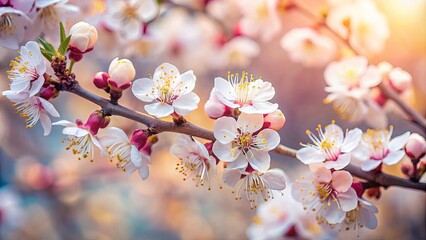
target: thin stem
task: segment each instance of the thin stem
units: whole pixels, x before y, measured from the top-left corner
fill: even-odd
[[[119,104],[115,105],[110,103],[108,100],[89,92],[80,87],[77,83],[70,88],[64,90],[73,93],[81,97],[102,107],[108,114],[120,116],[136,121],[145,125],[152,131],[156,133],[167,132],[172,132],[181,133],[213,141],[215,140],[213,132],[190,123],[186,122],[181,125],[177,125],[173,122],[169,122],[153,118],[149,116],[141,114]],[[420,183],[412,182],[407,179],[400,178],[383,173],[379,173],[365,172],[353,165],[349,165],[345,169],[355,176],[377,184],[384,187],[396,186],[426,191],[426,183]],[[294,158],[296,158],[296,150],[280,144],[275,150],[276,153]]]
[[[70,61],[70,65],[68,70],[68,74],[71,74],[72,72],[73,66],[75,62],[75,61],[71,59]]]

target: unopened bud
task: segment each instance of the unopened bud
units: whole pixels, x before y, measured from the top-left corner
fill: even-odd
[[[391,87],[395,89],[397,92],[401,93],[408,89],[412,86],[412,78],[410,74],[400,68],[395,68],[390,71],[390,72],[388,76]]]
[[[142,130],[140,129],[138,129],[134,131],[130,140],[130,143],[135,146],[136,146],[137,149],[140,150],[144,147],[146,143],[148,138],[148,134]]]
[[[365,189],[362,184],[362,183],[358,181],[355,181],[353,182],[351,187],[356,191],[358,197],[361,198],[365,190]]]
[[[70,32],[71,37],[70,41],[69,46],[70,51],[77,53],[83,54],[84,53],[89,52],[93,49],[96,42],[98,38],[98,34],[96,28],[92,25],[89,24],[85,22],[78,22],[71,27]]]
[[[408,177],[412,177],[414,172],[414,169],[413,164],[409,163],[405,163],[405,162],[401,164],[401,169],[402,173]]]
[[[121,59],[115,58],[111,63],[109,67],[108,73],[109,75],[108,83],[110,88],[116,91],[121,91],[126,89],[131,86],[131,81],[134,79],[135,75],[135,69],[131,61],[127,59]]]
[[[107,89],[108,87],[108,80],[109,76],[108,73],[104,72],[100,72],[96,73],[93,79],[93,82],[96,87],[100,89]]]
[[[107,127],[110,121],[110,119],[109,117],[104,115],[100,110],[97,110],[90,115],[87,121],[83,126],[90,131],[91,134],[96,135],[100,128],[104,128]]]
[[[230,109],[219,100],[216,95],[215,90],[212,90],[210,94],[210,98],[208,100],[205,104],[204,108],[206,113],[210,118],[215,119],[219,118],[226,115],[230,113]]]
[[[53,98],[56,98],[59,94],[59,92],[55,87],[51,86],[46,87],[48,88],[44,88],[40,91],[39,95],[40,97],[46,99],[44,100],[49,100]]]
[[[273,112],[268,114],[267,113],[264,117],[264,128],[269,128],[277,131],[279,130],[285,125],[286,119],[284,115],[281,110],[278,109]]]
[[[420,135],[416,133],[412,133],[408,141],[405,146],[405,151],[408,156],[412,159],[417,160],[425,156],[426,150],[426,143],[425,138]]]

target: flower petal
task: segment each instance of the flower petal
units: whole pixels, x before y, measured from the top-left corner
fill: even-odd
[[[240,179],[242,174],[241,169],[225,169],[222,176],[222,181],[226,184],[232,187],[234,187]]]
[[[51,128],[52,124],[51,126],[51,121],[48,115],[43,113],[41,113],[39,119],[40,117],[40,122],[44,130],[44,136],[46,136],[50,134]]]
[[[218,119],[217,119],[214,125],[213,132],[214,130],[214,135],[217,141],[218,141],[225,144],[231,142],[232,140],[236,138],[237,129],[236,125],[236,121],[234,118],[230,117],[222,117]]]
[[[38,99],[42,105],[45,110],[51,115],[54,117],[60,117],[59,113],[57,111],[53,105],[54,104],[52,104],[46,100],[42,98],[38,97]]]
[[[269,170],[265,173],[263,175],[264,180],[268,183],[268,188],[275,190],[284,190],[286,186],[286,184],[285,173],[280,169],[274,168],[276,169],[271,169]]]
[[[147,102],[152,102],[155,98],[156,100],[156,96],[154,95],[156,92],[155,84],[152,79],[146,78],[136,79],[132,84],[132,91],[135,96],[142,101]]]
[[[368,160],[363,161],[361,165],[361,170],[366,171],[370,171],[378,167],[382,162],[383,161],[377,160],[368,159]]]
[[[253,150],[250,152],[252,153],[248,152],[247,154],[248,159],[247,159],[253,169],[263,172],[267,171],[269,169],[270,165],[270,156],[268,152]]]
[[[317,149],[307,146],[309,147],[304,147],[298,150],[296,154],[296,156],[302,163],[307,164],[317,163],[322,162],[325,160],[325,156],[322,152],[317,150]]]
[[[142,164],[142,158],[141,154],[136,147],[132,145],[131,148],[131,160],[133,164],[134,164],[136,168],[140,168]]]
[[[353,177],[352,176],[349,172],[345,171],[336,171],[332,173],[332,188],[339,192],[346,192],[351,186],[353,181]]]
[[[388,148],[390,151],[394,151],[394,152],[399,150],[403,148],[406,143],[407,143],[410,136],[410,132],[407,131],[399,136],[393,138],[390,142]]]
[[[148,105],[145,105],[144,108],[148,114],[149,114],[157,118],[162,118],[168,116],[174,112],[174,110],[172,106],[168,104],[160,102],[156,102]]]
[[[358,204],[358,200],[356,192],[353,188],[349,188],[349,190],[343,193],[339,193],[337,196],[338,200],[340,204],[341,209],[346,212],[349,211],[350,211],[356,208]]]
[[[341,152],[345,152],[346,153],[350,152],[356,148],[359,144],[361,140],[362,136],[362,132],[360,129],[356,128],[347,132],[346,136],[342,145],[340,149]]]
[[[174,100],[172,104],[177,114],[184,116],[190,113],[194,110],[198,108],[198,104],[200,100],[199,96],[193,92],[189,92],[189,93],[180,96],[175,100]]]
[[[260,151],[269,151],[276,148],[279,145],[280,141],[280,137],[278,133],[274,130],[270,129],[264,129],[256,135],[256,141]]]
[[[405,155],[405,151],[403,150],[398,150],[400,151],[393,152],[389,152],[389,154],[382,160],[384,164],[391,165],[393,165],[399,162]]]
[[[212,150],[216,157],[225,162],[231,162],[235,160],[238,156],[238,152],[232,152],[232,144],[230,143],[225,144],[218,142],[220,141],[215,141],[217,142],[214,142]]]
[[[347,166],[350,162],[351,158],[351,155],[349,154],[340,154],[336,161],[326,161],[324,164],[324,166],[328,169],[340,170]]]
[[[260,129],[263,125],[264,121],[263,119],[263,115],[259,114],[251,114],[241,113],[236,123],[236,127],[242,131],[242,133],[251,133],[255,132]]]

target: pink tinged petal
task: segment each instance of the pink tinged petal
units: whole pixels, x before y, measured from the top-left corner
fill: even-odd
[[[260,150],[263,151],[269,151],[276,148],[279,145],[280,141],[280,137],[278,133],[274,130],[270,129],[263,129],[257,136],[256,134],[256,138],[259,144],[259,146],[261,146],[266,143],[265,147],[261,147]]]
[[[131,159],[132,163],[136,166],[134,167],[140,168],[142,164],[142,158],[141,154],[136,147],[132,145],[131,148]]]
[[[340,204],[341,210],[346,211],[344,212],[350,211],[356,208],[358,204],[358,200],[356,192],[353,188],[349,188],[348,191],[347,191],[343,193],[339,193],[337,196],[338,200]]]
[[[340,170],[347,166],[350,162],[351,158],[351,155],[349,154],[340,154],[336,161],[328,161],[324,163],[324,166],[328,169]]]
[[[339,192],[346,192],[351,186],[353,181],[353,177],[352,176],[349,172],[345,171],[336,171],[332,173],[332,185],[333,189]]]
[[[207,149],[203,144],[198,141],[194,139],[195,144],[196,144],[198,152],[197,150],[197,154],[198,153],[202,156],[208,159],[209,157],[210,159],[210,156]]]
[[[388,146],[388,148],[390,151],[394,151],[394,152],[399,150],[403,148],[404,146],[408,141],[410,136],[410,132],[407,131],[399,136],[393,138],[390,142]]]
[[[74,123],[66,120],[62,120],[52,123],[52,125],[56,125],[68,127],[74,127],[78,126]]]
[[[260,129],[263,125],[264,122],[263,115],[259,114],[251,114],[241,113],[236,123],[237,128],[241,130],[244,133],[251,133],[255,132]]]
[[[382,160],[384,164],[391,165],[393,165],[399,162],[405,155],[405,151],[403,150],[398,150],[400,151],[393,152],[389,152],[389,154]]]
[[[44,77],[42,74],[37,80],[33,81],[29,91],[30,96],[34,96],[35,95],[39,92],[43,85],[45,81]]]
[[[359,144],[361,140],[362,136],[362,132],[360,129],[356,128],[347,132],[345,139],[340,149],[341,152],[345,152],[346,153],[350,152],[356,148]]]
[[[88,36],[84,34],[73,34],[72,36],[72,40],[70,43],[70,45],[78,49],[83,52],[87,50],[89,44],[89,40],[90,40]]]
[[[244,169],[248,166],[248,162],[245,155],[241,153],[240,153],[237,158],[233,161],[227,164],[227,168],[230,169]]]
[[[214,130],[214,135],[217,141],[218,141],[225,144],[230,142],[234,140],[236,137],[237,129],[236,125],[236,121],[234,118],[228,117],[222,117],[218,119],[217,119],[214,125],[213,132]]]
[[[218,141],[214,142],[212,150],[216,157],[225,162],[231,162],[235,160],[238,155],[235,151],[234,155],[231,150],[232,149],[232,145],[231,143],[223,144]]]
[[[331,203],[331,205],[326,207],[326,209],[321,213],[325,219],[326,219],[329,224],[335,224],[339,223],[343,221],[346,215],[346,213],[338,208],[338,205],[335,203]]]
[[[174,112],[174,110],[172,106],[168,104],[160,102],[156,102],[148,105],[145,105],[144,108],[148,114],[149,114],[157,118],[162,118],[168,116]]]
[[[315,181],[322,183],[328,183],[332,180],[332,176],[331,171],[325,168],[323,163],[317,163],[315,164],[311,164],[309,165],[310,171],[311,171]]]
[[[241,178],[242,173],[241,170],[242,169],[225,169],[222,176],[222,181],[226,184],[232,187],[234,187]]]
[[[198,108],[198,103],[199,105],[200,100],[199,96],[193,92],[189,92],[188,94],[182,95],[175,100],[174,100],[172,104],[176,112],[180,115],[184,116],[190,113],[194,110]]]
[[[51,130],[51,121],[48,115],[43,113],[41,113],[40,116],[40,122],[43,128],[44,132],[44,136],[46,136],[50,134]]]
[[[255,150],[250,151],[247,154],[248,159],[247,159],[253,169],[263,172],[267,171],[269,169],[270,165],[270,160],[271,162],[270,156],[268,152],[259,151]]]
[[[263,176],[264,180],[268,183],[268,188],[275,190],[284,190],[286,186],[285,174],[284,173],[281,169],[271,169],[264,173]]]
[[[367,160],[363,162],[362,162],[361,166],[361,170],[366,171],[370,171],[378,167],[382,162],[381,160],[373,160],[369,159]]]
[[[234,101],[236,101],[236,94],[234,89],[232,85],[226,80],[222,78],[215,78],[214,89],[215,89],[217,98],[224,104],[232,108],[236,108],[240,106],[239,104],[235,104]]]
[[[152,79],[146,78],[141,78],[143,79],[138,79],[133,82],[132,85],[132,91],[135,96],[140,100],[146,102],[152,102],[157,97],[154,95],[156,92],[155,87],[156,87],[154,82]]]
[[[254,113],[263,114],[271,113],[278,109],[278,104],[274,103],[267,102],[263,102],[253,101],[252,104],[252,106],[247,105],[240,109],[240,111],[247,113],[254,114]]]
[[[306,164],[319,163],[325,161],[325,155],[321,152],[314,148],[307,146],[309,147],[304,147],[297,151],[296,156],[302,163]]]
[[[381,81],[382,80],[382,76],[380,72],[377,67],[373,66],[369,66],[366,71],[364,75],[361,77],[360,82],[360,87],[363,88],[369,88],[377,86]]]
[[[38,97],[38,99],[42,105],[45,110],[51,115],[54,117],[60,117],[59,113],[57,111],[53,105],[54,104],[52,104],[46,100],[42,98]]]
[[[139,174],[142,180],[146,180],[148,178],[149,174],[149,169],[148,165],[143,165],[145,166],[141,166],[141,167],[138,171]]]
[[[325,128],[324,136],[330,140],[333,140],[337,142],[335,143],[339,145],[343,142],[344,136],[344,134],[342,130],[339,125],[333,124],[329,124],[331,125],[327,125]]]

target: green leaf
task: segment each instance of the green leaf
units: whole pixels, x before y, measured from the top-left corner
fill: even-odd
[[[40,44],[44,47],[44,49],[51,53],[52,55],[56,55],[56,53],[55,49],[50,43],[43,39],[44,38],[39,37]]]
[[[61,21],[60,24],[60,42],[62,43],[66,38],[66,33],[63,25]]]
[[[64,41],[62,41],[58,49],[59,54],[64,55],[66,52],[68,48],[69,42],[70,44],[71,35],[67,37],[67,39],[66,37]]]
[[[45,58],[51,62],[52,60],[53,54],[51,53],[47,50],[43,48],[40,48],[42,54]]]

